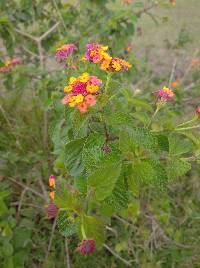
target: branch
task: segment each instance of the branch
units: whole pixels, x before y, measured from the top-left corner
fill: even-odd
[[[35,190],[28,186],[27,186],[24,184],[18,181],[17,181],[14,179],[10,177],[7,177],[7,179],[23,188],[24,189],[25,189],[40,197],[44,200],[46,201],[46,198],[39,192]]]
[[[51,32],[55,30],[60,23],[61,22],[58,22],[54,25],[42,35],[39,37],[40,42],[41,41],[45,39]]]
[[[132,267],[131,262],[133,262],[133,260],[129,260],[129,261],[123,258],[110,248],[107,244],[103,244],[104,248],[105,248],[114,256],[118,259],[120,260],[125,264],[130,267]]]
[[[65,242],[66,256],[67,268],[71,268],[70,262],[70,258],[68,244],[67,238],[65,238]]]
[[[46,261],[49,255],[49,251],[50,253],[53,238],[56,226],[57,218],[57,216],[54,220],[52,228],[50,237],[48,246],[47,251],[45,258]]]

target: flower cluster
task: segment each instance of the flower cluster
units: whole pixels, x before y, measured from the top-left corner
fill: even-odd
[[[159,100],[160,99],[162,101],[167,102],[171,100],[174,96],[174,93],[173,92],[170,88],[166,87],[161,88],[163,89],[158,90],[155,94]]]
[[[100,88],[101,83],[102,85],[102,81],[95,76],[92,76],[87,73],[83,73],[82,75],[77,78],[73,77],[72,76],[69,80],[69,84],[68,85],[64,87],[64,92],[68,94],[63,98],[62,102],[64,105],[67,104],[71,107],[77,107],[80,111],[80,112],[84,113],[88,111],[88,107],[96,104],[96,100],[95,95],[99,94]]]
[[[117,72],[121,71],[125,71],[131,68],[131,64],[128,62],[122,59],[115,57],[110,56],[110,54],[106,51],[108,50],[108,46],[104,46],[99,44],[91,43],[86,45],[87,52],[85,54],[84,59],[94,63],[96,64],[100,64],[100,68],[105,71]]]
[[[49,194],[50,197],[53,201],[54,199],[55,193],[54,189],[55,189],[56,182],[55,184],[55,176],[54,175],[50,175],[49,178],[49,185],[52,189]]]
[[[77,47],[73,44],[66,44],[62,46],[56,50],[56,55],[55,55],[57,59],[62,61],[63,60],[67,59],[74,51],[75,50],[77,50]]]
[[[4,66],[0,67],[0,73],[6,73],[10,72],[13,67],[17,65],[22,64],[22,60],[19,58],[12,58],[14,59],[7,60],[4,62]]]
[[[47,205],[46,210],[47,215],[48,219],[53,219],[57,216],[58,210],[58,206],[55,204],[51,203]]]
[[[96,244],[95,240],[91,239],[86,239],[88,240],[83,240],[78,246],[76,250],[78,252],[84,256],[91,254],[96,250]]]

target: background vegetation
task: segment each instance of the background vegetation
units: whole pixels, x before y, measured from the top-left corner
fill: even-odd
[[[57,63],[54,57],[56,47],[65,43],[75,43],[83,55],[85,43],[98,42],[110,46],[113,53],[130,61],[134,66],[129,73],[119,75],[118,82],[124,87],[120,90],[127,91],[134,106],[138,108],[137,119],[144,121],[143,109],[151,111],[153,103],[152,93],[163,84],[167,85],[174,81],[178,81],[179,85],[176,89],[176,102],[170,105],[160,119],[167,122],[179,115],[184,120],[190,119],[200,101],[200,91],[199,40],[198,13],[200,6],[199,0],[179,0],[174,7],[169,0],[152,1],[92,0],[77,1],[12,0],[8,1],[0,1],[0,28],[1,42],[0,46],[1,66],[7,58],[18,57],[23,58],[23,64],[14,68],[10,73],[0,73],[0,118],[1,122],[0,145],[1,152],[0,229],[0,266],[6,268],[36,267],[53,268],[69,267],[69,258],[72,267],[126,267],[126,263],[120,260],[118,255],[127,260],[133,259],[130,267],[151,268],[167,267],[196,268],[200,267],[199,241],[200,233],[199,224],[200,216],[200,186],[199,181],[200,169],[199,164],[194,164],[192,171],[170,183],[165,193],[158,192],[153,189],[145,189],[153,216],[143,217],[139,201],[135,198],[126,215],[116,214],[108,227],[106,244],[110,249],[105,248],[86,258],[78,255],[75,251],[78,241],[75,237],[63,238],[55,226],[55,221],[49,221],[46,216],[45,206],[48,202],[48,176],[52,173],[59,173],[62,168],[62,161],[56,155],[57,148],[52,145],[60,136],[58,124],[53,128],[59,121],[59,109],[55,109],[55,100],[62,95],[63,84],[74,71]],[[200,143],[197,130],[192,138]],[[192,64],[193,59],[197,60],[197,64]],[[65,133],[63,133],[63,144],[65,141]]]

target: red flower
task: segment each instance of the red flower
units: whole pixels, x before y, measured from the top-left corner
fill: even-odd
[[[89,240],[83,240],[78,246],[76,250],[78,252],[82,255],[85,256],[93,253],[96,249],[96,244],[95,240],[91,239],[87,239]]]
[[[47,205],[46,211],[48,219],[52,219],[56,217],[57,215],[58,209],[57,205],[56,205],[52,203],[51,203]]]

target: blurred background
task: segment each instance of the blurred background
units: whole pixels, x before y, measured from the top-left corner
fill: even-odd
[[[0,221],[0,266],[4,268],[40,267],[47,268],[56,268],[69,267],[67,261],[70,256],[71,267],[80,268],[93,267],[104,268],[122,268],[127,266],[104,249],[87,258],[78,255],[74,252],[77,244],[76,238],[61,236],[55,227],[55,221],[47,219],[45,206],[48,201],[48,175],[62,171],[62,162],[54,154],[51,140],[58,139],[59,131],[52,131],[52,126],[58,118],[53,105],[55,98],[62,95],[63,86],[68,76],[80,71],[76,65],[79,59],[67,66],[56,61],[55,56],[56,48],[64,44],[73,43],[77,45],[79,55],[83,55],[87,42],[98,42],[109,46],[113,53],[130,61],[134,65],[130,73],[119,75],[118,81],[123,87],[130,89],[132,96],[141,100],[148,100],[153,106],[152,93],[162,85],[170,85],[176,92],[176,104],[173,104],[173,112],[169,109],[163,117],[166,121],[177,115],[186,120],[190,118],[200,101],[200,26],[200,0],[194,0],[89,0],[7,0],[0,3],[0,121],[1,125],[0,140],[1,157],[0,162]],[[160,225],[153,224],[154,232],[141,220],[138,200],[129,210],[129,224],[113,217],[112,228],[117,232],[107,231],[108,242],[115,252],[126,258],[133,258],[132,268],[200,268],[200,262],[200,224],[200,168],[198,163],[189,173],[170,185],[168,193],[161,194],[149,191],[149,199]],[[6,69],[6,61],[17,58],[21,63],[10,69]],[[168,238],[163,237],[163,229]]]

